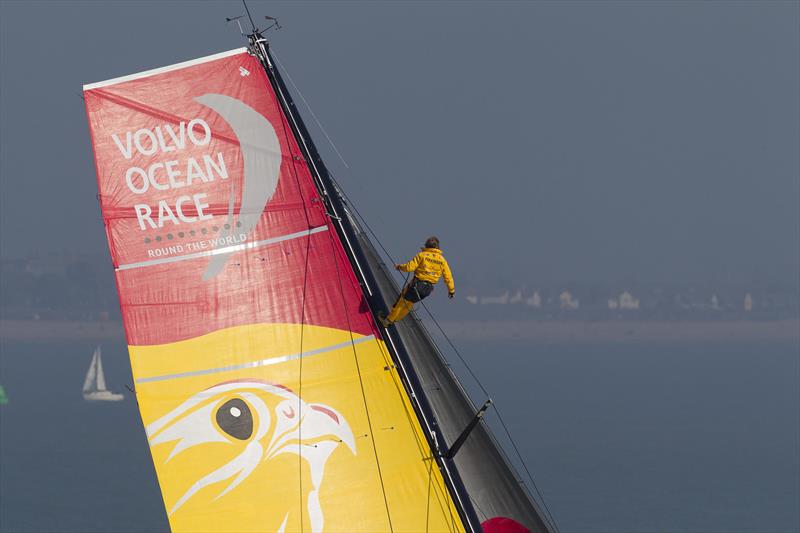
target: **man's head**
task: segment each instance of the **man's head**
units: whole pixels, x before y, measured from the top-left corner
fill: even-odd
[[[439,240],[436,236],[430,236],[425,242],[425,248],[434,248],[438,249],[440,247]]]

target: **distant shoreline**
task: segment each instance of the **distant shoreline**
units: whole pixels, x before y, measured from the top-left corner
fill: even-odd
[[[719,341],[755,341],[800,342],[800,319],[770,321],[583,321],[446,321],[441,324],[450,337],[472,341],[489,340],[522,340],[538,342],[644,342]]]
[[[441,321],[442,326],[453,339],[473,341],[520,340],[534,342],[568,343],[573,342],[641,342],[646,341],[663,342],[698,341],[757,341],[800,342],[800,319],[770,321],[595,321],[527,321],[475,320]],[[0,320],[0,341],[48,342],[57,340],[72,341],[125,341],[124,331],[121,322],[5,320]]]

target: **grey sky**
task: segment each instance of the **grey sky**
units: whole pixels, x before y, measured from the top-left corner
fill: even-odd
[[[254,15],[277,15],[285,29],[271,35],[274,49],[352,168],[345,169],[302,109],[328,165],[392,252],[406,259],[431,232],[439,235],[457,275],[471,279],[689,280],[771,278],[795,284],[800,262],[800,2],[510,2],[359,2],[291,3],[250,1]],[[223,18],[244,13],[240,2],[1,2],[0,7],[0,142],[0,212],[2,256],[20,256],[33,250],[62,249],[101,253],[107,249],[96,199],[96,180],[80,86],[241,46],[244,42]]]

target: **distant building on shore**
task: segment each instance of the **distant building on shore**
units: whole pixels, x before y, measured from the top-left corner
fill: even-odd
[[[579,308],[579,300],[573,298],[572,294],[568,291],[565,290],[559,295],[560,307],[563,310],[575,310]]]
[[[489,304],[500,305],[507,305],[510,301],[510,294],[508,290],[505,293],[499,296],[489,296],[480,298],[480,303],[483,305]]]
[[[617,298],[611,298],[607,300],[608,309],[613,310],[638,310],[640,307],[640,300],[635,298],[629,291],[625,291]]]
[[[619,298],[619,308],[629,310],[638,310],[640,307],[640,300],[635,298],[630,292],[624,291]]]
[[[753,299],[750,293],[749,292],[745,295],[744,299],[744,303],[743,307],[745,312],[752,312],[753,306]]]
[[[542,300],[538,290],[533,293],[533,295],[525,300],[526,305],[536,308],[541,308],[542,304]]]

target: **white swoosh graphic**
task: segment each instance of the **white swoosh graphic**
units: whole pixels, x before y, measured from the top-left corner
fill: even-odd
[[[272,125],[266,118],[250,107],[239,100],[226,95],[209,93],[196,98],[195,101],[210,108],[222,117],[230,126],[239,141],[244,163],[244,171],[241,208],[237,220],[242,224],[237,229],[233,221],[233,200],[235,192],[232,188],[228,211],[229,235],[235,231],[249,235],[258,222],[267,203],[275,193],[279,179],[281,160],[281,151],[278,137]],[[204,281],[211,279],[220,272],[229,258],[230,252],[212,257],[203,276]]]

